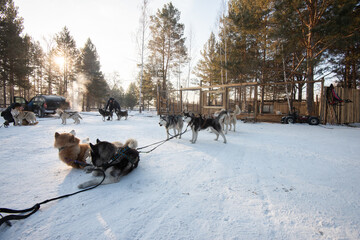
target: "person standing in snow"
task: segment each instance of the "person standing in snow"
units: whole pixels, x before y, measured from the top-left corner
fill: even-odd
[[[118,111],[122,110],[121,109],[120,105],[114,98],[110,97],[104,110],[106,111],[109,107],[109,111],[112,112],[113,110]],[[109,116],[107,120],[110,120],[110,116]]]

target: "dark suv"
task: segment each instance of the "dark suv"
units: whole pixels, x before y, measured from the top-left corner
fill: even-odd
[[[35,95],[30,101],[26,101],[23,97],[14,97],[14,102],[19,103],[23,105],[25,110],[29,111],[33,111],[35,113],[41,118],[43,117],[47,114],[54,114],[56,113],[56,109],[60,108],[65,110],[69,108],[69,104],[64,97],[56,95]]]

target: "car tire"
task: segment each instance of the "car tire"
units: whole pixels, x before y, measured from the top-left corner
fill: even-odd
[[[318,125],[320,122],[318,118],[316,117],[310,117],[308,121],[309,125]]]
[[[286,120],[287,125],[288,124],[292,124],[295,123],[295,119],[292,117],[287,117]]]
[[[38,109],[38,114],[39,118],[43,118],[45,116],[44,112],[45,111],[41,108]]]

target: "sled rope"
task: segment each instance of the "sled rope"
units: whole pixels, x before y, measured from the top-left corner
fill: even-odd
[[[153,151],[157,148],[159,147],[166,142],[172,139],[182,135],[186,132],[189,125],[189,123],[186,128],[183,132],[170,137],[170,138],[160,141],[156,142],[152,144],[147,145],[143,147],[137,148],[138,152],[141,153],[149,153]],[[147,148],[151,146],[153,146],[154,145],[158,145],[148,151],[142,152],[144,151],[139,151],[139,150]],[[171,135],[170,133],[169,135]]]
[[[99,184],[98,182],[98,184],[82,190],[77,191],[72,193],[49,199],[39,203],[37,203],[32,207],[27,209],[19,210],[4,208],[0,208],[0,213],[14,213],[16,214],[12,214],[5,216],[1,214],[0,215],[0,226],[4,223],[5,223],[9,226],[11,226],[10,220],[19,220],[24,219],[30,216],[36,212],[40,209],[41,205],[57,200],[75,195],[95,188],[102,184],[105,179],[105,172],[101,169],[93,169],[93,170],[102,172],[103,176],[103,178]],[[87,166],[91,166],[90,164],[86,164],[82,163]]]

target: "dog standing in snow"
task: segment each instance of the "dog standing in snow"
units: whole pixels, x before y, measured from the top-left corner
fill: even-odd
[[[233,125],[233,130],[235,133],[236,128],[235,130],[237,121],[237,114],[238,116],[241,112],[241,111],[238,105],[235,105],[235,109],[234,112],[230,113],[230,117],[229,122],[230,127],[229,131],[231,131]]]
[[[225,144],[227,141],[220,123],[226,115],[226,113],[222,111],[217,117],[213,118],[206,118],[201,116],[197,117],[193,114],[189,113],[185,113],[184,116],[184,121],[188,123],[192,130],[192,138],[189,142],[194,143],[197,141],[198,133],[201,130],[209,128],[213,131],[212,132],[216,134],[216,142],[218,139],[220,134],[223,138]]]
[[[66,120],[69,119],[73,119],[75,124],[79,124],[80,123],[80,119],[82,119],[82,118],[79,113],[75,111],[76,112],[66,112],[60,109],[56,109],[56,113],[58,114],[62,121],[62,124],[66,125]]]
[[[174,136],[178,134],[179,134],[179,139],[181,139],[181,135],[183,127],[183,119],[181,115],[173,115],[161,116],[160,114],[160,118],[159,125],[161,126],[165,126],[166,131],[167,135],[167,139],[169,139],[169,130],[172,129],[174,130]]]

